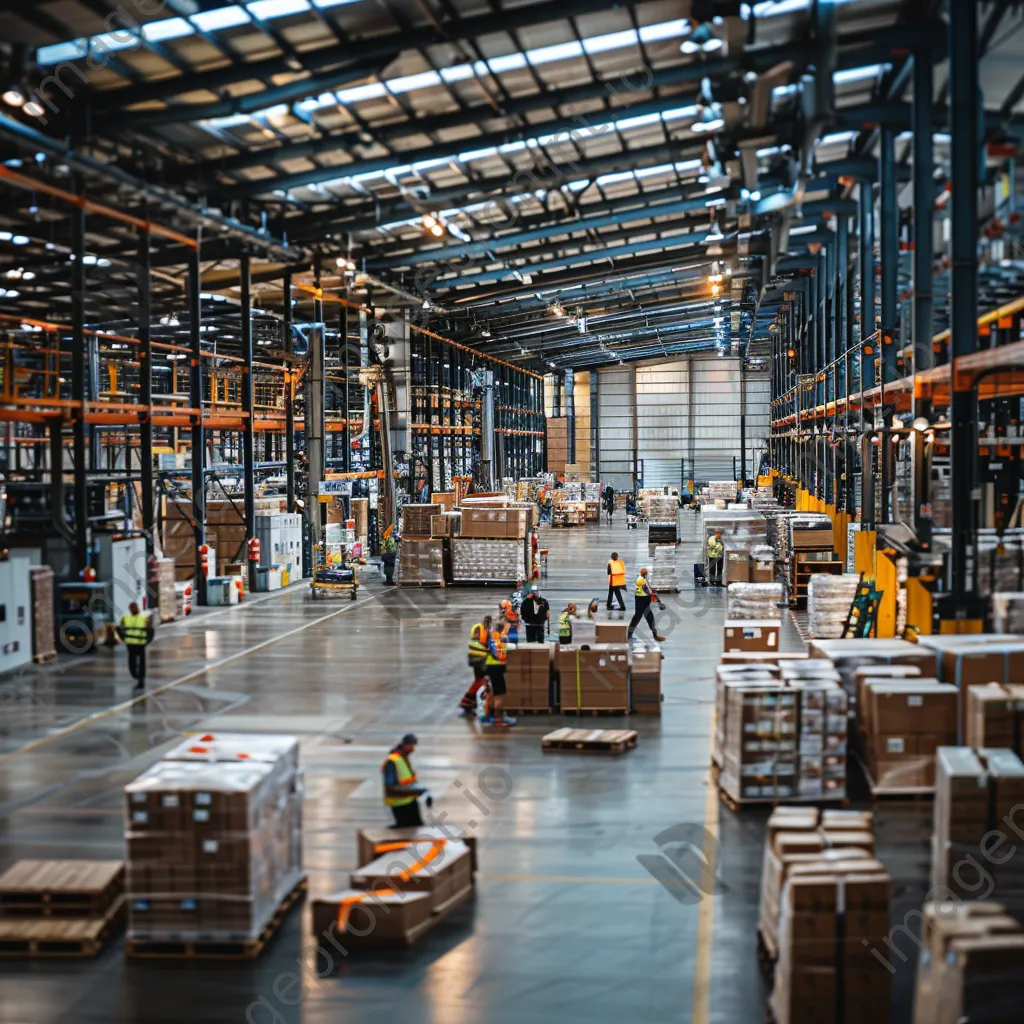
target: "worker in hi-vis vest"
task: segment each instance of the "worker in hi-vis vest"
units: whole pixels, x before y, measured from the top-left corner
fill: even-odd
[[[648,580],[648,568],[642,568],[636,580],[635,587],[635,611],[628,628],[628,637],[632,638],[634,632],[641,619],[646,620],[656,641],[663,642],[666,638],[658,633],[653,613],[651,609],[652,601],[657,601],[659,607],[663,607],[659,597],[653,590]]]
[[[417,778],[410,761],[410,757],[417,744],[417,737],[409,732],[390,752],[381,767],[383,777],[385,805],[391,809],[394,817],[394,828],[423,826],[418,799],[427,790],[417,784]]]
[[[708,571],[709,581],[712,586],[721,586],[722,582],[724,551],[724,546],[721,529],[717,529],[714,534],[707,541]]]
[[[613,604],[613,598],[617,601],[619,610],[625,611],[623,592],[626,585],[626,565],[619,557],[618,552],[613,552],[607,566],[608,584],[608,592],[606,606],[607,610],[612,610]]]
[[[145,687],[146,666],[145,651],[153,636],[153,628],[150,616],[140,611],[139,605],[135,602],[130,602],[128,613],[122,616],[116,632],[127,647],[129,672],[136,681],[135,689],[139,690]]]

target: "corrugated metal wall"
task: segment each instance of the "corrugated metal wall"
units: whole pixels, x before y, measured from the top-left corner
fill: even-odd
[[[576,465],[581,473],[590,473],[590,440],[591,418],[590,410],[591,394],[590,371],[581,371],[574,374],[574,395],[576,454]]]
[[[766,449],[770,432],[770,374],[767,372],[755,374],[748,372],[745,381],[746,405],[746,476],[751,479],[757,474],[761,452]]]
[[[693,416],[692,421],[690,464],[688,468],[696,482],[734,479],[733,459],[739,455],[740,441],[740,400],[739,359],[713,357],[694,358],[691,363]]]
[[[638,453],[644,486],[681,485],[683,460],[687,455],[689,404],[689,367],[685,360],[638,365],[636,372],[636,388]]]
[[[629,366],[599,370],[598,414],[600,473],[602,481],[609,482],[617,489],[627,490],[633,487],[634,455],[634,416],[635,410],[634,367]]]

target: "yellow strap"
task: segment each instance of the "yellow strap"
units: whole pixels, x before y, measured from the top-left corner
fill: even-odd
[[[577,700],[576,707],[579,711],[581,704],[581,683],[580,672],[579,655],[580,653],[578,649],[576,652],[576,690]]]

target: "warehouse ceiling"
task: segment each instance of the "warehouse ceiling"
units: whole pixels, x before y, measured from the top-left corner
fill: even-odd
[[[944,31],[935,4],[916,0],[779,0],[757,3],[651,0],[610,6],[607,0],[503,3],[495,0],[0,0],[5,80],[0,112],[0,275],[0,314],[66,321],[69,314],[70,192],[201,239],[204,289],[237,299],[238,254],[252,253],[255,301],[271,310],[282,301],[281,274],[291,266],[308,302],[315,262],[325,291],[411,314],[450,337],[527,365],[582,367],[701,349],[757,351],[791,274],[830,236],[830,218],[853,209],[854,182],[874,165],[875,127],[880,120],[910,128],[909,51],[922,45],[944,60]],[[98,325],[131,321],[136,295],[137,228],[91,209],[87,218],[88,322]],[[1015,136],[1024,104],[1024,16],[1016,3],[985,4],[982,79],[989,136]],[[183,306],[186,249],[178,238],[153,236],[153,313],[174,316]],[[947,139],[937,123],[937,161],[945,166]]]

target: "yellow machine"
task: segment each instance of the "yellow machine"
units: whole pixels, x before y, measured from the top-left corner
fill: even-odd
[[[313,598],[348,595],[352,601],[356,600],[359,583],[354,563],[350,563],[344,553],[340,564],[331,564],[324,545],[317,545],[313,553],[314,567],[310,586]]]

